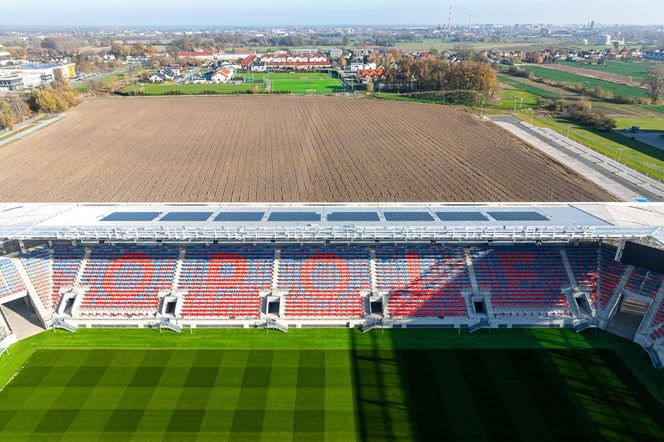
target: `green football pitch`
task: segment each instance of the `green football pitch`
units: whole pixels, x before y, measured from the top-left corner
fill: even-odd
[[[80,330],[73,334],[47,332],[21,342],[0,358],[0,379],[5,386],[0,392],[0,439],[5,440],[290,440],[485,440],[662,440],[664,436],[664,373],[654,369],[636,345],[603,332],[578,334],[568,330],[497,330],[472,334],[450,330],[396,330],[363,334],[353,330],[299,330],[284,333],[255,330],[197,330],[179,335],[148,330]]]

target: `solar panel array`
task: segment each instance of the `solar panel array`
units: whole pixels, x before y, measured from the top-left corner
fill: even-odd
[[[388,221],[434,221],[434,219],[429,212],[407,212],[384,212],[385,219]]]
[[[206,221],[212,216],[213,212],[169,212],[159,220],[164,221],[197,222]]]
[[[327,221],[353,221],[358,222],[365,221],[370,222],[374,221],[376,222],[381,221],[377,212],[333,212],[327,215]]]
[[[537,212],[529,211],[493,211],[488,213],[491,217],[498,221],[548,221],[547,217]]]
[[[479,212],[465,212],[436,212],[437,217],[442,221],[488,221],[488,218],[483,214]]]
[[[261,221],[264,215],[264,212],[219,212],[213,221],[239,221],[256,222]]]
[[[101,221],[137,221],[141,222],[152,221],[158,217],[162,212],[114,212],[101,219]]]
[[[378,212],[370,211],[334,211],[327,215],[326,220],[330,222],[380,222],[381,220]],[[268,221],[279,222],[321,222],[321,214],[317,212],[297,211],[271,211],[268,217]],[[490,220],[487,216],[478,211],[439,211],[435,214],[441,222],[485,222]],[[497,221],[549,221],[547,217],[538,212],[532,211],[489,211],[488,214]],[[101,219],[101,221],[132,222],[143,222],[152,221],[158,218],[163,212],[138,211],[134,212],[124,211],[122,212],[114,212]],[[386,221],[399,222],[430,222],[435,220],[431,213],[424,211],[386,211],[382,213]],[[226,211],[217,213],[212,221],[231,222],[257,222],[262,221],[265,211]],[[191,212],[177,211],[167,213],[159,220],[169,222],[205,222],[215,213],[210,211],[197,211]]]
[[[321,215],[316,212],[271,212],[268,218],[268,221],[282,221],[286,222],[303,221],[313,222],[321,220]]]

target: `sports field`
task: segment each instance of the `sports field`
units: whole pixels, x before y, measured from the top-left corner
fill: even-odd
[[[171,94],[192,95],[221,94],[227,94],[248,93],[253,87],[259,92],[263,92],[263,85],[249,84],[168,84],[166,85],[153,84],[143,86],[140,91],[143,95],[167,95]]]
[[[330,74],[319,72],[271,72],[267,73],[251,73],[241,74],[238,76],[250,81],[263,81],[268,78],[272,84],[272,92],[281,93],[310,94],[329,94],[344,91],[344,87],[339,79],[333,78]]]
[[[570,330],[546,329],[480,331],[472,335],[454,330],[393,330],[363,334],[355,330],[292,330],[285,334],[255,330],[206,330],[176,334],[147,330],[79,330],[74,334],[48,332],[23,341],[0,359],[1,384],[18,372],[0,392],[0,439],[5,440],[202,440],[482,440],[486,438],[512,440],[655,440],[664,438],[664,403],[664,373],[653,368],[635,344],[602,332],[577,334]]]
[[[532,72],[534,76],[548,80],[553,81],[571,86],[580,85],[592,90],[598,86],[613,93],[616,97],[620,96],[628,98],[638,98],[646,94],[646,90],[638,87],[625,85],[597,79],[538,66],[522,66],[523,68]]]

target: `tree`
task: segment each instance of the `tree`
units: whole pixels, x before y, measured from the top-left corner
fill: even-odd
[[[41,90],[37,90],[33,92],[30,98],[30,104],[33,109],[37,112],[50,112],[57,113],[59,108],[58,103],[55,97],[50,90],[46,89]]]
[[[658,103],[664,99],[664,64],[658,63],[655,67],[648,69],[647,75],[645,83],[647,86],[649,93],[649,95],[653,103]]]
[[[13,129],[15,121],[11,111],[11,107],[8,99],[3,99],[0,106],[0,129],[4,129],[6,128]]]

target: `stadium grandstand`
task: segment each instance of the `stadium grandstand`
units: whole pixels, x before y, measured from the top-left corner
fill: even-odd
[[[664,359],[664,226],[664,204],[655,203],[385,204],[22,204],[0,204],[0,305],[23,298],[45,328],[159,327],[180,331],[184,328],[227,327],[266,327],[287,331],[289,327],[418,328],[426,327],[483,328],[539,327],[602,328],[640,343],[658,367]],[[622,254],[632,244],[646,248],[652,259],[633,262]],[[18,339],[11,318],[2,317],[3,348]]]

